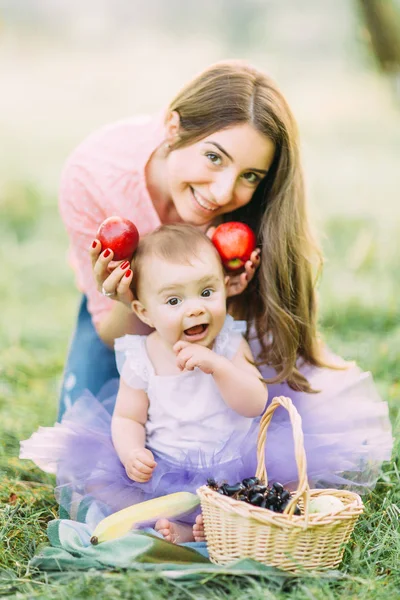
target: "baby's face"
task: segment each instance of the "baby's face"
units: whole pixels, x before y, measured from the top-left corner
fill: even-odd
[[[211,347],[214,340],[223,326],[226,315],[226,292],[224,275],[220,261],[212,250],[205,249],[200,258],[192,257],[189,264],[179,264],[171,263],[156,256],[148,258],[143,265],[139,294],[141,303],[145,308],[146,317],[151,321],[151,326],[155,328],[160,336],[168,345],[172,346],[179,340],[200,344],[207,347]]]

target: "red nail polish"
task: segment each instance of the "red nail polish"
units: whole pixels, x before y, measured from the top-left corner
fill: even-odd
[[[103,255],[105,258],[108,257],[111,253],[109,249],[106,249]]]
[[[129,265],[130,264],[129,261],[125,261],[123,264],[122,263],[120,268],[122,269],[126,269]]]
[[[130,277],[130,276],[132,273],[133,272],[129,269],[127,272],[126,270],[125,277]]]
[[[92,247],[93,249],[96,248],[97,244],[97,242],[95,241],[92,242]]]

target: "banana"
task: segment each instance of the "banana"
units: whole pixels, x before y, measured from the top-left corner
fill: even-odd
[[[163,517],[168,518],[173,518],[183,513],[188,512],[196,507],[201,502],[198,496],[189,492],[177,492],[133,505],[117,512],[103,519],[96,527],[90,540],[93,545],[114,539],[124,535],[130,531],[134,525],[146,521],[153,521]]]

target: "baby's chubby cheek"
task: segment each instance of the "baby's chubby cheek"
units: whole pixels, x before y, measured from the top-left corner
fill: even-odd
[[[210,332],[214,338],[219,334],[224,324],[226,316],[226,311],[225,311],[213,316],[213,318],[211,324],[211,330]]]
[[[182,340],[183,332],[183,330],[181,326],[173,326],[167,330],[166,333],[166,339],[168,339],[168,342],[173,346],[177,341]]]

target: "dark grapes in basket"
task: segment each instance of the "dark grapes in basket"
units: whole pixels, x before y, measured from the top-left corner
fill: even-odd
[[[286,489],[279,482],[275,482],[270,486],[263,485],[261,481],[256,477],[250,477],[243,480],[232,485],[225,482],[219,484],[212,478],[207,479],[207,485],[218,493],[252,505],[268,509],[274,512],[282,513],[290,501],[291,495],[290,491]],[[293,513],[298,516],[302,514],[300,508],[297,504]]]

